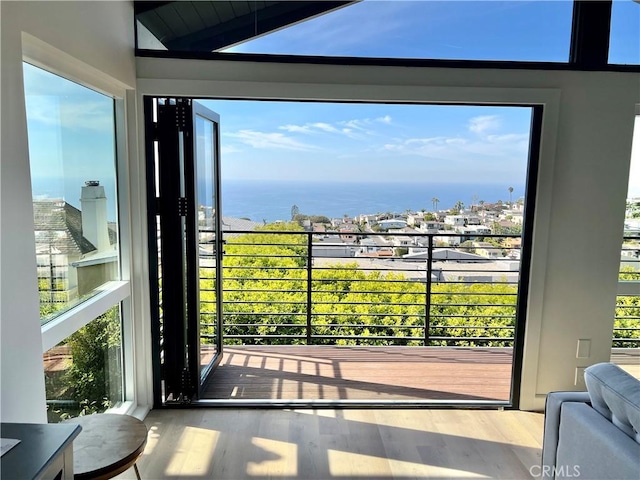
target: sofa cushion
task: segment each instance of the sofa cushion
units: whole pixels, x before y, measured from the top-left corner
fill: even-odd
[[[577,402],[564,402],[561,408],[561,418],[556,463],[552,468],[542,472],[549,475],[541,478],[552,478],[556,480],[638,480],[640,476],[640,446],[600,415],[597,411],[586,404]]]
[[[600,363],[587,368],[585,372],[585,381],[593,408],[610,421],[627,435],[640,444],[640,381],[612,363]]]

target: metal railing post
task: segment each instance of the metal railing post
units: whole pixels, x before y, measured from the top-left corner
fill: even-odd
[[[433,264],[432,266],[433,252],[433,236],[431,233],[428,237],[428,253],[426,271],[426,286],[425,313],[424,336],[424,346],[428,346],[430,342],[430,336],[429,329],[430,331],[431,301],[432,279]]]
[[[311,344],[311,337],[312,329],[311,331],[312,317],[312,263],[313,259],[312,248],[312,233],[308,233],[307,236],[307,306],[306,304],[307,312],[306,335],[308,345]]]

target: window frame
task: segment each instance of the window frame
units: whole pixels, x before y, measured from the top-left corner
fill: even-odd
[[[41,326],[43,354],[75,332],[115,306],[120,307],[121,319],[123,382],[123,403],[108,411],[116,413],[130,413],[137,408],[135,381],[133,315],[133,307],[131,281],[132,264],[131,255],[131,243],[132,227],[131,223],[128,170],[129,166],[129,135],[127,118],[130,114],[127,105],[129,86],[105,74],[99,70],[44,42],[35,37],[22,32],[22,61],[114,99],[114,114],[115,166],[117,199],[119,264],[120,280],[108,282],[98,288],[100,292],[88,299],[74,306]],[[37,277],[37,271],[33,271],[34,276]]]
[[[573,0],[573,9],[570,32],[569,59],[563,62],[516,60],[488,60],[425,58],[359,57],[252,53],[231,53],[159,50],[139,48],[137,20],[134,21],[135,56],[168,59],[201,60],[241,62],[261,62],[272,63],[334,65],[391,66],[414,67],[499,69],[514,70],[524,69],[545,70],[634,72],[640,72],[640,65],[609,63],[610,33],[612,0],[593,2],[589,0]]]
[[[640,280],[622,280],[618,279],[618,296],[640,296]],[[635,128],[640,129],[640,104],[635,104]],[[629,192],[627,192],[627,199],[629,196]],[[622,244],[624,244],[624,239],[622,239]],[[632,155],[633,153],[633,146],[632,148]],[[640,145],[638,147],[640,150]]]

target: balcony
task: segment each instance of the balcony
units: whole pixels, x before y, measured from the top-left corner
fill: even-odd
[[[286,230],[264,230],[255,232],[226,231],[222,297],[224,357],[205,391],[205,398],[219,400],[313,400],[351,402],[415,402],[510,403],[514,352],[519,307],[518,292],[527,286],[522,280],[520,235],[420,234],[358,231],[355,243],[326,238],[328,234]],[[206,364],[214,351],[211,346],[216,335],[215,265],[211,231],[201,230],[200,284],[202,363]],[[638,347],[639,323],[638,309],[620,297],[614,347]],[[637,363],[638,348],[616,348],[611,359],[621,365]]]

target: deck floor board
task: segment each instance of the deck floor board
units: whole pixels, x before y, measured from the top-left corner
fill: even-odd
[[[287,346],[234,346],[225,348],[223,359],[206,387],[203,398],[226,400],[230,399],[273,400],[439,400],[468,401],[480,400],[509,401],[513,350],[506,348],[395,347]]]
[[[223,358],[206,387],[202,398],[220,400],[357,400],[361,401],[392,400],[421,401],[427,400],[448,401],[509,401],[512,363],[512,348],[430,347],[312,346],[227,346]],[[640,349],[614,349],[611,360],[636,376],[640,376]]]

